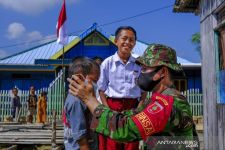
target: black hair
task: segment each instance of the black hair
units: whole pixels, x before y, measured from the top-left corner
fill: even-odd
[[[93,60],[87,57],[79,56],[80,57],[76,57],[69,66],[69,69],[68,73],[70,78],[73,74],[81,74],[85,77],[93,71],[97,71],[100,72],[100,68],[98,64]]]
[[[31,85],[29,89],[31,89],[33,87],[35,91],[35,86],[33,85]]]
[[[117,29],[115,33],[115,38],[118,39],[119,35],[122,30],[128,30],[133,32],[135,36],[135,40],[137,40],[137,36],[136,31],[133,27],[129,26],[121,26],[118,28]]]
[[[96,56],[92,58],[94,59],[92,60],[98,60],[98,59],[102,61],[104,60],[100,57],[98,56]]]
[[[168,68],[171,80],[177,79],[175,78],[178,77],[185,77],[185,74],[183,70],[179,71],[174,70],[168,67],[166,68]]]
[[[13,86],[12,91],[15,90],[19,91],[18,90],[18,88],[14,87]]]
[[[47,92],[46,91],[42,91],[41,94],[41,96],[46,96],[47,94]]]
[[[104,61],[103,60],[101,57],[97,56],[96,55],[93,59],[98,65],[102,65],[100,64]]]

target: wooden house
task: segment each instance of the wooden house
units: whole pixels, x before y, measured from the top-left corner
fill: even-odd
[[[204,122],[204,148],[207,150],[225,150],[225,87],[225,0],[176,0],[174,7],[174,12],[191,12],[200,15],[200,24],[201,32],[200,30],[201,40],[202,68],[202,88],[203,92]]]

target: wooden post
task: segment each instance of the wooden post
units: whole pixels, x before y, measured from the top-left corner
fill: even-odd
[[[56,142],[56,112],[54,109],[52,112],[53,117],[52,122],[52,140],[51,138],[52,149],[55,149],[57,147]]]

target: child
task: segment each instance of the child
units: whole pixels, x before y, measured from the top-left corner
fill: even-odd
[[[17,88],[13,88],[12,90],[13,96],[11,100],[11,108],[12,116],[15,120],[18,116],[18,115],[20,108],[21,104],[20,106],[20,97],[18,95],[18,89]]]
[[[41,95],[38,97],[37,108],[37,123],[45,123],[46,121],[46,117],[47,101],[47,92],[43,91],[42,93],[41,91]]]
[[[91,132],[89,131],[90,125],[90,113],[83,102],[78,99],[80,98],[74,96],[70,94],[68,94],[65,102],[64,109],[63,117],[64,123],[64,141],[65,149],[69,150],[73,149],[74,150],[81,150],[98,149],[97,136],[92,133],[92,139],[88,139]],[[70,65],[69,70],[69,77],[70,77],[74,74],[80,74],[80,78],[84,78],[92,81],[94,87],[99,77],[100,68],[98,64],[92,60],[88,58],[84,57],[77,57],[79,58],[74,59],[73,63]]]
[[[33,121],[33,116],[34,116],[36,112],[37,102],[37,96],[35,94],[35,88],[36,87],[32,86],[30,88],[30,94],[27,101],[28,114],[27,115],[27,123],[32,123]]]

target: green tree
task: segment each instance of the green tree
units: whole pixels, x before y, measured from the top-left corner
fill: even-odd
[[[194,35],[193,33],[191,40],[194,45],[196,45],[196,49],[199,53],[201,57],[201,41],[200,40],[201,36],[200,38],[200,33],[195,33]]]

